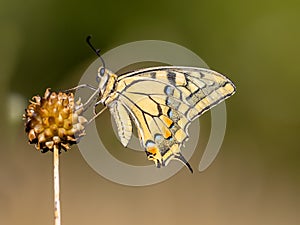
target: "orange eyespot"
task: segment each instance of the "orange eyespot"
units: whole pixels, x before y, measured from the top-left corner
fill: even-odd
[[[151,156],[155,156],[157,154],[158,150],[159,149],[155,146],[151,147],[153,146],[147,148],[147,152],[150,153],[148,156],[153,155]]]

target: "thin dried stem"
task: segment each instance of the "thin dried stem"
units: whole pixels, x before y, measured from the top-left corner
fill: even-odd
[[[60,202],[60,197],[59,178],[59,149],[56,144],[55,146],[54,144],[53,155],[54,173],[54,213],[55,225],[61,225],[61,219]]]

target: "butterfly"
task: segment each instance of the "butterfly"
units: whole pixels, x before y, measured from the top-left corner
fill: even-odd
[[[137,129],[139,140],[146,153],[148,160],[154,161],[156,167],[166,166],[172,160],[179,160],[193,172],[192,168],[184,157],[181,152],[181,148],[189,137],[188,130],[189,124],[204,113],[225,99],[233,95],[236,90],[235,85],[228,78],[221,74],[212,70],[203,68],[179,66],[167,66],[151,67],[134,71],[117,76],[117,75],[105,67],[105,62],[99,54],[100,50],[96,50],[91,44],[89,35],[87,42],[99,57],[103,65],[99,67],[97,77],[98,87],[94,88],[88,85],[83,86],[91,88],[94,92],[90,98],[84,105],[87,106],[95,96],[99,99],[94,106],[94,110],[97,105],[102,104],[106,107],[95,115],[92,120],[108,108],[116,123],[119,138],[125,148],[128,144],[132,135],[133,123]]]

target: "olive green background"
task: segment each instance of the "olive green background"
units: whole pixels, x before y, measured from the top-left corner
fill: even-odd
[[[46,87],[56,90],[75,86],[85,70],[96,57],[84,41],[87,34],[92,34],[94,43],[104,52],[127,42],[152,39],[173,42],[188,48],[197,54],[212,68],[229,76],[237,85],[237,93],[227,101],[228,124],[227,131],[221,151],[211,167],[201,174],[196,170],[209,135],[209,113],[200,119],[202,125],[199,148],[191,160],[196,173],[190,174],[185,168],[167,181],[147,187],[131,187],[115,184],[101,177],[88,166],[75,145],[68,153],[61,154],[61,193],[63,225],[100,224],[191,224],[221,225],[246,224],[295,225],[300,223],[300,169],[299,120],[300,48],[300,1],[236,1],[231,0],[223,1],[133,1],[40,1],[0,0],[0,98],[1,102],[0,127],[1,148],[0,157],[0,224],[12,225],[53,224],[52,155],[39,153],[27,143],[21,118],[28,99],[37,94],[42,95]],[[109,112],[105,112],[98,120],[99,132],[103,126],[103,134],[116,157],[137,157],[129,150],[124,150],[109,131]],[[136,161],[146,163],[146,157],[142,153]]]

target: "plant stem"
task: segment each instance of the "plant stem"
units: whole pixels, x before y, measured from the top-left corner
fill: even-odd
[[[54,213],[55,225],[61,225],[61,219],[60,202],[60,196],[59,177],[59,148],[55,145],[54,144],[53,155],[54,173]]]

